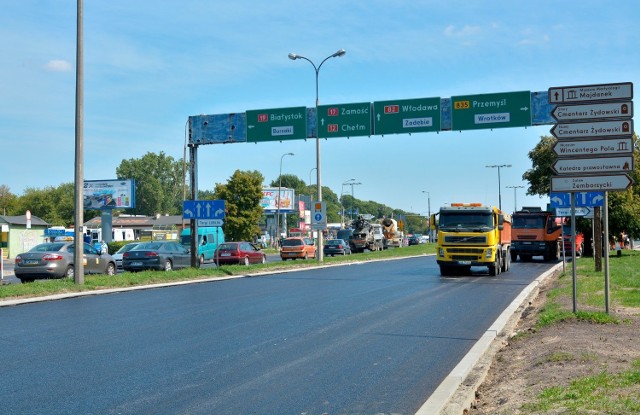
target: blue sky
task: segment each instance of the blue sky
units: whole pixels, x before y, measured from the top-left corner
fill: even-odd
[[[319,94],[320,104],[349,103],[518,91],[544,91],[553,86],[630,82],[640,86],[640,6],[636,0],[580,1],[449,0],[344,1],[330,0],[313,3],[290,0],[220,2],[194,0],[141,2],[96,0],[84,2],[85,86],[84,148],[85,180],[113,179],[120,161],[162,151],[178,160],[184,156],[185,128],[189,115],[241,113],[248,110],[315,105],[315,74],[309,62],[287,59],[289,51],[318,62],[343,47],[347,55],[327,61],[320,71]],[[549,135],[550,125],[536,127],[345,138],[321,140],[322,184],[341,194],[342,183],[352,178],[363,184],[354,187],[355,197],[426,215],[428,200],[433,211],[443,204],[458,201],[498,204],[498,170],[485,166],[509,164],[513,167],[501,169],[502,207],[513,212],[515,190],[506,186],[527,186],[521,175],[532,166],[527,154],[543,135]],[[74,181],[74,167],[76,2],[70,0],[4,1],[0,18],[0,180],[18,195],[29,187],[41,188]],[[282,172],[315,182],[315,140],[302,141],[208,145],[199,147],[199,187],[206,190],[226,181],[236,169],[262,171],[266,185],[278,176],[282,153],[292,152],[296,155],[283,158]],[[545,206],[549,199],[526,195],[526,187],[516,191],[518,205]]]

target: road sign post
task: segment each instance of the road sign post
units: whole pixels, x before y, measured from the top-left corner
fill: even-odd
[[[512,92],[452,97],[452,130],[484,129],[531,126],[531,91]]]
[[[440,97],[434,98],[427,98],[400,100],[384,101],[373,102],[374,128],[374,134],[378,135],[410,133],[440,131],[441,126]]]
[[[370,136],[372,132],[371,123],[371,103],[367,102],[365,103],[343,104],[323,105],[318,107],[318,135],[320,138],[341,137],[366,136]]]
[[[274,141],[281,141],[307,138],[307,118],[306,107],[294,107],[292,108],[271,109],[257,110],[251,110],[246,112],[247,126],[247,141],[251,142]]]
[[[625,190],[629,188],[634,181],[626,174],[609,174],[604,175],[556,176],[551,177],[551,190],[555,192],[572,192],[595,191],[604,191]]]

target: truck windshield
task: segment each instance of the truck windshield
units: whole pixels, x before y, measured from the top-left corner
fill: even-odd
[[[514,214],[513,219],[512,227],[515,229],[526,229],[524,228],[533,229],[541,229],[545,228],[546,224],[546,217],[541,217],[529,216],[531,217],[523,216],[515,216]]]
[[[474,212],[440,212],[439,225],[442,230],[449,231],[483,230],[488,230],[493,228],[492,216],[490,214],[486,214]]]

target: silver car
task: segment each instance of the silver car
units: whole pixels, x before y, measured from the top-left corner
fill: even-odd
[[[122,262],[123,260],[123,254],[136,247],[139,243],[140,242],[133,242],[122,246],[117,252],[112,255],[116,263],[116,266],[117,270],[123,270]]]
[[[52,242],[37,245],[27,252],[16,256],[14,270],[15,274],[23,283],[46,278],[74,278],[74,242]],[[100,274],[115,275],[116,271],[115,260],[108,254],[102,254],[88,243],[83,243],[84,251],[83,259],[84,263],[84,272],[88,274]]]

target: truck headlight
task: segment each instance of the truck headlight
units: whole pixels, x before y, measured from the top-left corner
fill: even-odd
[[[486,252],[486,256],[485,254],[486,259],[490,259],[492,256],[492,248],[488,248]]]
[[[442,247],[438,249],[438,256],[440,257],[444,257],[444,247],[443,249]]]

